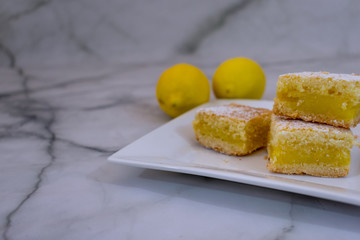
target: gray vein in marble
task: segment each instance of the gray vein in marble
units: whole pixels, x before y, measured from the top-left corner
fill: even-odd
[[[21,84],[23,89],[23,93],[26,99],[29,99],[29,91],[28,82],[30,78],[27,74],[26,75],[22,68],[18,67],[17,68],[17,72],[18,74],[21,78]]]
[[[0,49],[2,49],[6,56],[9,60],[9,67],[15,71],[19,76],[21,80],[22,90],[18,91],[21,92],[27,99],[28,97],[29,91],[28,84],[29,76],[25,74],[22,68],[17,65],[16,57],[14,53],[11,50],[11,49],[6,46],[2,43],[0,41]],[[0,99],[2,98],[2,94],[0,94]]]
[[[117,149],[112,150],[106,149],[101,148],[92,146],[88,146],[71,141],[66,139],[60,138],[56,139],[60,142],[63,142],[68,144],[72,146],[80,148],[97,152],[102,153],[114,153]]]
[[[118,22],[115,22],[115,23],[111,20],[110,20],[108,15],[107,14],[103,14],[100,12],[99,12],[97,7],[92,6],[92,4],[91,3],[87,1],[82,1],[84,2],[78,2],[79,4],[81,3],[82,7],[86,8],[90,11],[97,14],[94,14],[94,17],[98,16],[98,20],[96,24],[94,25],[101,25],[103,24],[107,26],[112,29],[122,37],[130,42],[134,43],[138,43],[138,40],[135,38],[127,31],[120,26]],[[98,26],[94,26],[95,29]]]
[[[10,68],[14,68],[16,64],[16,60],[15,56],[10,49],[1,42],[0,43],[0,52],[1,50],[8,59],[9,61],[9,66]]]
[[[292,231],[293,231],[294,227],[294,215],[293,217],[294,203],[293,198],[292,196],[290,203],[290,208],[288,213],[289,217],[289,221],[290,221],[289,225],[283,228],[282,227],[282,232],[274,239],[276,240],[281,240],[286,239],[286,235]]]
[[[95,106],[91,107],[83,108],[82,110],[88,111],[97,110],[101,110],[109,108],[112,108],[120,105],[129,104],[136,102],[132,96],[128,94],[123,94],[120,98],[116,99],[111,102],[100,105]]]
[[[67,33],[70,40],[82,51],[99,59],[100,59],[100,56],[87,44],[79,38],[71,28],[68,28],[68,29]]]
[[[125,39],[133,43],[138,43],[138,40],[132,36],[129,32],[120,27],[118,24],[114,23],[105,17],[101,17],[99,21],[102,22],[103,20],[105,24],[106,24],[117,33]]]
[[[21,67],[16,64],[16,60],[15,56],[9,48],[7,48],[9,60],[13,63],[11,67],[18,74],[22,84],[22,92],[24,99],[16,103],[18,104],[14,110],[10,107],[9,112],[16,111],[12,114],[23,119],[22,122],[35,121],[40,124],[41,124],[42,128],[48,136],[46,151],[46,153],[49,159],[48,163],[42,167],[37,175],[35,180],[34,185],[28,194],[19,203],[12,211],[10,211],[6,217],[5,222],[4,230],[2,234],[3,239],[8,240],[8,233],[12,225],[12,220],[14,216],[22,207],[37,191],[40,187],[43,180],[43,176],[47,169],[52,166],[56,158],[54,152],[55,145],[56,139],[56,135],[52,128],[52,127],[55,122],[56,118],[54,109],[48,104],[44,102],[40,102],[31,98],[30,99],[28,85],[29,77],[23,70]]]
[[[33,5],[28,8],[24,10],[9,16],[7,19],[9,21],[17,20],[23,17],[33,13],[42,7],[46,6],[47,4],[51,2],[51,0],[39,0],[41,1],[36,1]]]
[[[69,85],[82,83],[95,82],[101,80],[99,79],[104,79],[111,76],[111,73],[106,73],[108,74],[104,74],[88,77],[83,77],[66,80],[62,81],[62,82],[47,86],[30,89],[26,90],[28,94],[30,93],[34,93],[58,88],[65,87],[69,86]],[[19,90],[0,94],[0,99],[12,97],[25,94],[24,93],[24,89]],[[27,87],[27,82],[29,80],[30,76],[26,76],[26,83],[22,83],[23,87]],[[23,72],[23,70],[20,71]]]
[[[5,134],[12,132],[28,123],[29,122],[33,121],[34,119],[31,118],[31,116],[28,117],[12,124],[4,124],[0,126],[0,129],[4,131],[0,133],[0,139],[3,136],[10,136],[9,134]]]
[[[336,61],[336,62],[340,61],[351,60],[356,60],[360,58],[360,54],[343,54],[335,57],[334,56],[324,57],[314,57],[310,58],[294,59],[290,59],[278,61],[264,62],[258,62],[260,63],[262,67],[282,66],[291,65],[302,64],[317,63],[326,61],[327,62],[332,61]]]
[[[0,132],[0,139],[21,138],[27,137],[29,138],[31,137],[36,138],[42,140],[50,141],[51,139],[49,137],[39,133],[27,131],[10,131],[6,130],[2,132]],[[93,146],[90,146],[78,143],[75,142],[70,140],[58,137],[56,137],[56,141],[58,142],[62,142],[71,146],[96,152],[103,153],[114,153],[119,148],[113,149],[106,149]],[[2,126],[1,125],[0,129],[6,127]],[[10,126],[14,128],[19,126]],[[19,125],[24,123],[20,122]]]
[[[205,19],[204,23],[200,24],[200,27],[196,29],[196,31],[178,47],[178,51],[183,54],[192,54],[196,52],[203,41],[210,35],[225,25],[229,18],[230,17],[246,8],[251,1],[249,0],[242,0],[235,3],[222,10],[218,14],[207,19]]]
[[[100,60],[102,59],[98,53],[85,42],[89,39],[84,39],[84,40],[79,37],[78,37],[76,29],[74,27],[74,21],[73,17],[70,13],[70,11],[68,12],[69,16],[64,21],[62,17],[59,15],[62,15],[55,10],[54,15],[57,19],[61,30],[63,30],[66,35],[67,35],[69,40],[80,50],[85,53],[96,58],[96,59]]]
[[[46,153],[48,156],[49,160],[47,164],[41,168],[39,172],[36,177],[36,180],[33,187],[29,193],[25,197],[6,217],[6,223],[4,228],[3,237],[6,240],[8,239],[8,233],[12,225],[12,218],[21,208],[37,191],[40,187],[43,180],[43,176],[47,169],[52,166],[56,158],[54,152],[56,137],[56,133],[51,129],[55,121],[55,113],[53,109],[48,104],[48,112],[50,112],[50,116],[47,118],[37,118],[37,122],[40,122],[43,126],[43,130],[49,135],[48,139],[48,143],[46,149]],[[31,105],[35,103],[27,101],[24,106],[25,112],[23,116],[27,120],[27,111],[31,111]]]
[[[43,140],[47,139],[47,137],[41,134],[27,131],[15,131],[17,132],[9,131],[3,131],[5,132],[0,132],[0,139],[6,139],[17,138],[32,137]]]

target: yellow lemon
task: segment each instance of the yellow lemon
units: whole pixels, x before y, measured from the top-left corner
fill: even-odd
[[[156,96],[162,110],[172,117],[176,117],[181,114],[199,105],[209,101],[210,93],[210,87],[208,79],[202,71],[196,67],[185,63],[181,63],[173,66],[163,72],[158,81],[156,88]]]
[[[260,65],[254,61],[250,59],[242,57],[230,59],[220,64],[220,65],[215,72],[212,84],[214,93],[217,98],[231,98],[254,99],[260,99],[263,95],[265,88],[266,80],[265,75]]]

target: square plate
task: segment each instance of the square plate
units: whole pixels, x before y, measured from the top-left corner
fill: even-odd
[[[160,170],[177,172],[210,177],[242,183],[281,190],[338,201],[360,206],[360,149],[354,145],[351,154],[352,158],[350,172],[348,176],[341,178],[325,178],[302,175],[291,175],[277,174],[269,172],[266,167],[267,160],[266,159],[267,154],[265,149],[261,149],[250,155],[241,157],[228,156],[203,147],[196,141],[192,127],[192,122],[194,118],[196,110],[201,107],[213,106],[225,104],[233,102],[254,107],[260,107],[272,109],[273,101],[245,100],[215,100],[192,110],[167,123],[132,143],[110,156],[108,160],[116,163],[133,166]],[[360,125],[356,128],[352,129],[355,135],[359,135],[360,129]]]

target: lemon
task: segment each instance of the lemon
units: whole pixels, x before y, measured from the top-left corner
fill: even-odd
[[[156,96],[160,106],[163,111],[172,117],[176,117],[185,112],[205,102],[209,101],[210,95],[210,87],[208,79],[202,71],[196,67],[185,63],[180,63],[165,70],[159,78],[156,88]]]
[[[265,75],[260,65],[254,61],[250,59],[242,57],[238,57],[227,60],[221,64],[216,70],[214,75],[212,84],[214,93],[217,98],[231,98],[254,99],[260,99],[263,95],[265,88],[266,80]]]

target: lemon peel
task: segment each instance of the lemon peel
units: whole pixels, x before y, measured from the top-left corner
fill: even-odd
[[[219,65],[214,74],[212,84],[214,95],[218,98],[230,98],[253,99],[261,99],[265,91],[266,79],[265,75],[260,65],[254,61],[250,59],[243,57],[238,57],[236,58],[228,59]]]
[[[193,108],[199,105],[209,101],[210,95],[210,84],[205,74],[198,68],[192,65],[184,63],[179,63],[167,69],[161,74],[156,87],[156,96],[161,109],[171,117],[176,117]]]

